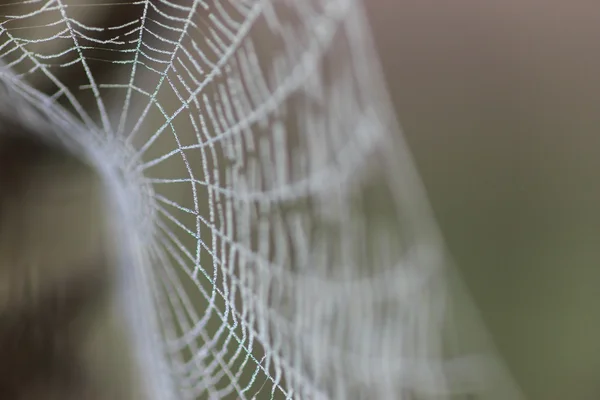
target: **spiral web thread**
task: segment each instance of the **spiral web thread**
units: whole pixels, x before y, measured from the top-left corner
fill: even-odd
[[[417,399],[479,390],[481,382],[468,374],[454,375],[444,359],[450,347],[443,340],[446,301],[444,255],[410,159],[390,109],[360,3],[350,0],[262,1],[158,1],[77,3],[54,0],[14,3],[0,27],[3,80],[70,133],[61,139],[79,143],[82,152],[89,153],[121,204],[126,259],[123,263],[124,297],[149,390],[157,399],[180,398]],[[126,9],[135,17],[111,26],[95,26],[91,14],[104,14],[110,7]],[[84,75],[86,83],[71,90],[66,83],[70,74]],[[117,72],[106,75],[98,72],[110,67]]]

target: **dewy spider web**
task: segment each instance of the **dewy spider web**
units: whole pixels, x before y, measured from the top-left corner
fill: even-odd
[[[466,356],[444,340],[447,311],[445,256],[421,188],[390,108],[360,3],[351,0],[259,1],[148,1],[84,4],[64,0],[30,1],[12,5],[1,26],[3,81],[62,129],[61,140],[92,160],[109,187],[109,194],[119,206],[123,244],[122,288],[148,390],[156,399],[183,398],[414,399],[476,392],[482,388],[481,367],[467,362],[467,370],[446,357]],[[89,13],[104,14],[109,7],[127,9],[130,19],[95,27]],[[73,88],[72,82],[82,77],[85,83]]]

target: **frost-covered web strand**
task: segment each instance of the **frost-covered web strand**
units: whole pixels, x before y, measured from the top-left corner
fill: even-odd
[[[148,388],[160,399],[175,398],[413,399],[413,395],[438,395],[456,390],[467,392],[473,387],[457,387],[444,356],[445,259],[409,157],[389,107],[360,3],[352,0],[140,1],[115,4],[51,0],[21,2],[0,25],[0,54],[12,71],[4,70],[3,80],[22,92],[31,92],[30,101],[59,117],[71,118],[63,106],[81,120],[79,143],[95,155],[98,170],[109,183],[123,216],[123,234],[130,238],[123,252],[123,284]],[[134,9],[130,20],[111,26],[98,26],[86,11],[105,12],[110,6]],[[71,72],[83,74],[87,82],[73,89],[66,80]],[[54,88],[45,97],[27,84]],[[98,70],[111,67],[116,73],[100,75]]]

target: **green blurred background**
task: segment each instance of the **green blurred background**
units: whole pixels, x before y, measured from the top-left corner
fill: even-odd
[[[578,0],[572,2],[521,0],[494,2],[463,0],[449,2],[414,0],[376,0],[365,2],[395,108],[449,248],[495,342],[529,399],[537,400],[572,399],[600,399],[600,289],[600,187],[597,182],[600,177],[600,47],[600,3]]]

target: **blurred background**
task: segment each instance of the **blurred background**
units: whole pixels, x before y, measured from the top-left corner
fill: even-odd
[[[600,291],[597,287],[600,282],[600,187],[597,182],[600,177],[600,77],[600,47],[600,5],[593,1],[511,0],[501,2],[406,0],[364,0],[391,98],[453,260],[477,306],[497,348],[529,400],[590,399],[600,399]],[[78,19],[96,27],[118,18],[133,19],[112,8],[101,8],[101,13],[80,7]],[[77,87],[88,78],[72,75],[69,87]],[[106,75],[111,70],[97,68]]]
[[[600,399],[600,289],[600,184],[600,47],[600,5],[594,1],[578,0],[572,2],[527,0],[495,2],[460,0],[451,2],[412,0],[377,0],[365,2],[393,102],[451,254],[501,354],[528,397],[534,400],[573,399]]]

